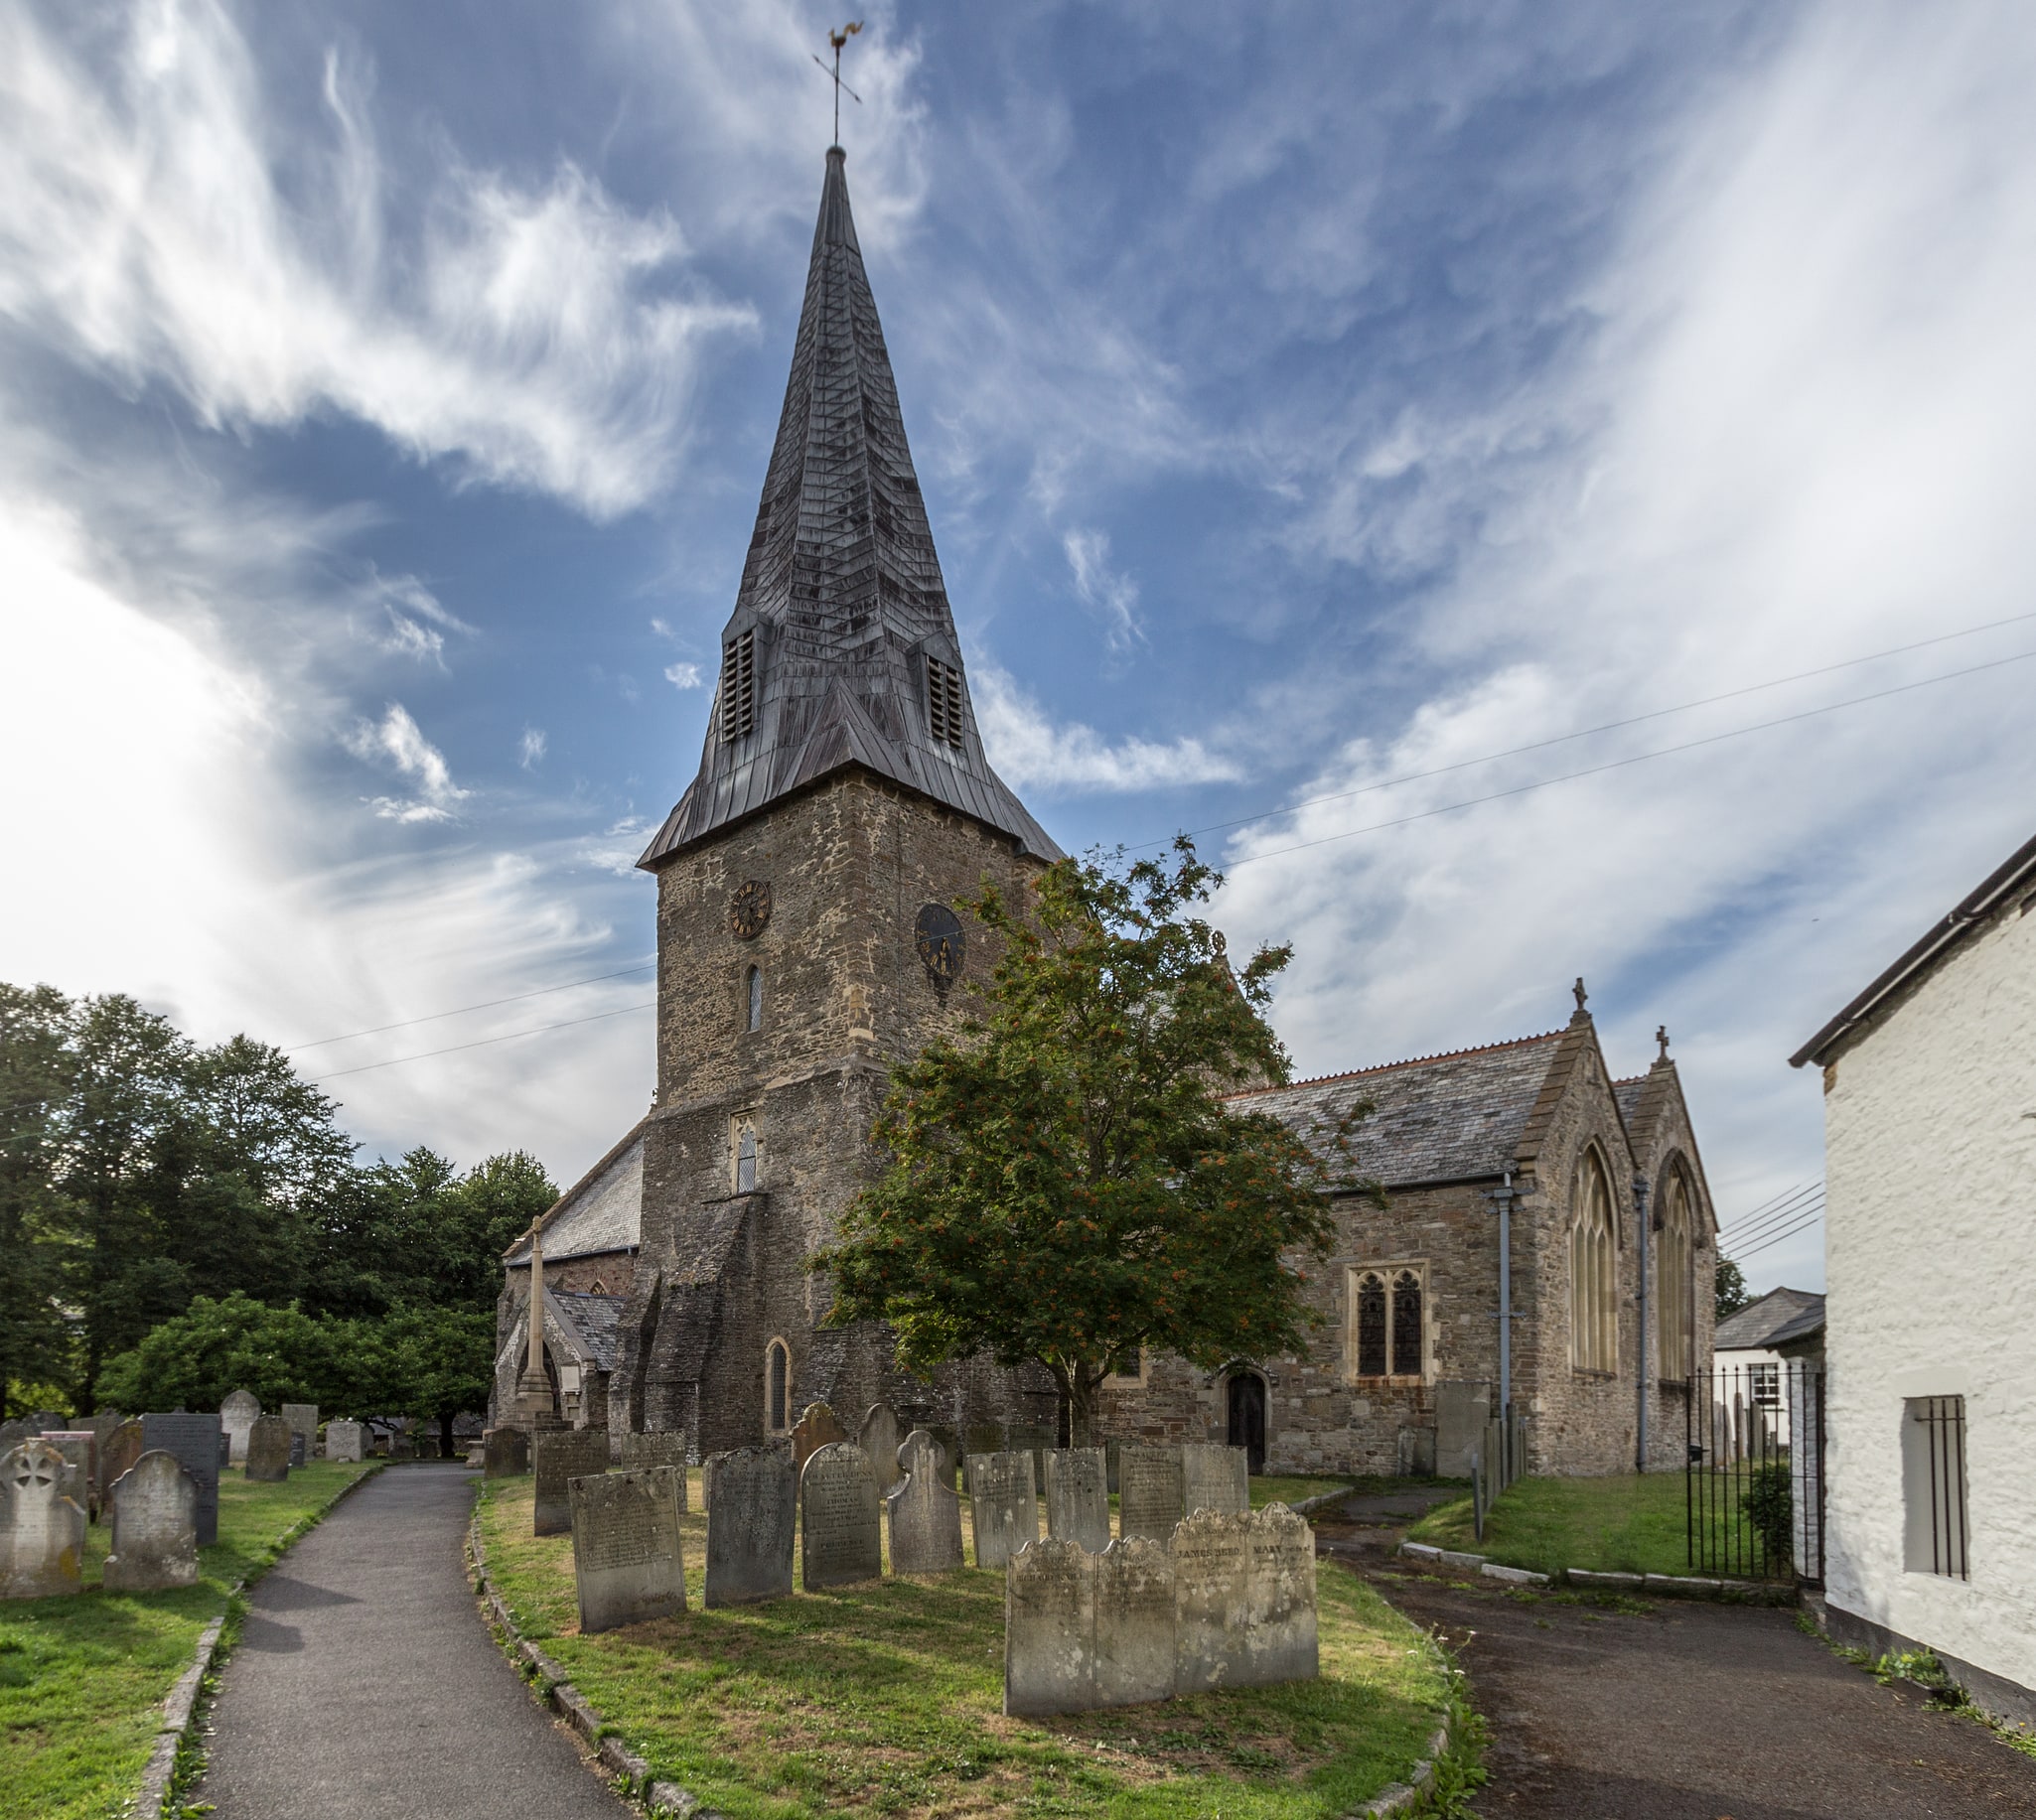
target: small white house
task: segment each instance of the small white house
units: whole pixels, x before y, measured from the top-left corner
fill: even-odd
[[[1877,1652],[1929,1647],[1980,1707],[2023,1724],[2036,1723],[2036,839],[2032,840],[1916,942],[1791,1059],[1822,1068],[1826,1133],[1825,1604],[1832,1636]]]
[[[1791,1363],[1819,1358],[1825,1314],[1823,1295],[1784,1287],[1773,1290],[1716,1324],[1713,1344],[1714,1382],[1727,1402],[1741,1396],[1752,1418],[1764,1424],[1778,1447],[1786,1449],[1792,1445],[1792,1398],[1786,1391],[1801,1387],[1787,1384]]]

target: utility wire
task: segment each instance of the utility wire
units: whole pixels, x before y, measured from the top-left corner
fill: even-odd
[[[1752,1215],[1724,1229],[1721,1236],[1746,1237],[1760,1228],[1781,1222],[1822,1196],[1822,1183],[1816,1183],[1789,1196],[1787,1200],[1769,1210]]]
[[[558,1022],[428,1051],[346,1068],[313,1079],[307,1084],[318,1084],[352,1074],[492,1045],[654,1008],[655,1000],[616,1010]]]
[[[1734,1261],[1739,1262],[1816,1226],[1820,1222],[1823,1214],[1819,1211],[1796,1226],[1790,1227],[1736,1254]]]
[[[1774,1196],[1725,1224],[1720,1230],[1731,1230],[1774,1207],[1782,1201],[1794,1197],[1805,1189],[1815,1186],[1813,1182],[1807,1181],[1790,1187]]]
[[[1786,1213],[1751,1230],[1719,1235],[1719,1245],[1725,1249],[1736,1249],[1769,1236],[1782,1225],[1789,1224],[1802,1217],[1815,1217],[1821,1213],[1825,1203],[1820,1197],[1794,1207]]]
[[[349,1041],[365,1036],[379,1034],[526,1000],[590,984],[631,976],[654,969],[656,962],[653,960],[614,972],[536,989],[526,992],[480,1003],[291,1047],[283,1053],[298,1053],[307,1050]]]

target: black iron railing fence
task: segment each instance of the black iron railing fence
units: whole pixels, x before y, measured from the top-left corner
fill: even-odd
[[[1487,1515],[1495,1499],[1525,1472],[1527,1456],[1525,1418],[1515,1411],[1487,1421],[1479,1445],[1473,1450],[1471,1467],[1475,1538],[1482,1542]]]
[[[1788,1360],[1720,1367],[1693,1375],[1686,1407],[1685,1505],[1688,1567],[1695,1574],[1821,1583],[1823,1571],[1824,1453],[1824,1390],[1821,1365],[1814,1361]]]

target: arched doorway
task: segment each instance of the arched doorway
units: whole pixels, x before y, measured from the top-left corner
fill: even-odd
[[[1239,1369],[1232,1374],[1228,1383],[1228,1444],[1245,1449],[1248,1471],[1253,1474],[1263,1473],[1265,1463],[1265,1413],[1266,1397],[1264,1380],[1254,1372]]]

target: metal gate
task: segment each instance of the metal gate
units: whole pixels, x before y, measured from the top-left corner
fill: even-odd
[[[1685,1506],[1688,1568],[1695,1575],[1822,1582],[1824,1524],[1824,1387],[1822,1367],[1816,1361],[1786,1360],[1718,1368],[1692,1376],[1686,1411]]]

